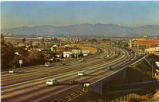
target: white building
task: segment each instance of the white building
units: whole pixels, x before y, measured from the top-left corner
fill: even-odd
[[[24,43],[20,43],[19,42],[18,47],[25,47],[25,44]]]
[[[69,58],[72,53],[72,51],[64,51],[63,54],[64,59],[65,58]]]
[[[155,47],[155,51],[158,52],[159,52],[159,47]]]
[[[159,52],[159,47],[153,47],[155,48],[151,48],[145,49],[145,52],[154,53],[155,52]]]
[[[53,52],[56,52],[56,50],[58,46],[57,45],[53,45],[51,48],[52,53]]]
[[[81,50],[81,52],[83,55],[84,56],[88,56],[90,52],[89,50]]]
[[[74,49],[73,51],[72,49],[72,54],[80,54],[81,52],[81,50]]]

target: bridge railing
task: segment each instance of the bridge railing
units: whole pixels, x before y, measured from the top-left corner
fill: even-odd
[[[130,102],[143,101],[149,100],[149,102],[151,102],[151,101],[148,96],[145,95],[143,96],[133,93],[125,95],[124,96],[113,99],[106,99],[106,102]]]
[[[86,88],[89,90],[96,90],[96,92],[100,93],[102,96],[102,91],[101,93],[102,89],[102,83],[104,80],[108,80],[110,78],[114,75],[121,72],[122,71],[127,68],[131,65],[133,65],[144,59],[148,56],[150,55],[145,55],[141,58],[140,58],[131,64],[129,65],[127,65],[121,68],[120,69],[113,72],[107,76],[97,80],[93,82],[89,83],[89,85],[86,85]],[[133,60],[135,60],[134,58]],[[94,89],[95,87],[96,89]],[[98,87],[99,88],[97,88],[97,87]]]

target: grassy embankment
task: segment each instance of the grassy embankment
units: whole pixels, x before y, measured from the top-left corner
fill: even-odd
[[[92,47],[86,46],[82,46],[84,45],[80,46],[82,45],[78,45],[79,48],[83,50],[89,50],[90,52],[90,54],[95,54],[97,51],[97,49]]]

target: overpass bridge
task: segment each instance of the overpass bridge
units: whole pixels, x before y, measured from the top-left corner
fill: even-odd
[[[116,67],[108,73],[108,74],[101,78],[91,83],[87,83],[86,82],[85,87],[88,91],[92,91],[97,93],[101,95],[103,95],[103,87],[106,83],[107,84],[108,81],[113,78],[119,75],[120,74],[121,74],[120,79],[123,80],[127,77],[126,76],[127,70],[130,65],[133,65],[143,60],[145,60],[146,57],[148,57],[148,55],[145,55],[143,56],[136,59],[135,58],[134,56],[134,60],[133,58],[132,62],[130,62],[125,65],[126,64],[122,65]]]

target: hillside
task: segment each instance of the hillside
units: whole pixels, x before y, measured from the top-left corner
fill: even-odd
[[[61,36],[59,35],[72,36],[103,36],[120,37],[138,37],[146,35],[149,36],[159,36],[159,25],[147,25],[139,27],[134,28],[130,27],[122,26],[114,24],[74,24],[76,25],[64,26],[53,26],[49,25],[37,26],[26,26],[14,28],[8,29],[2,29],[2,32],[6,34],[8,34],[7,33],[15,36],[22,35],[26,36],[33,35],[43,36],[50,35],[54,35]]]

